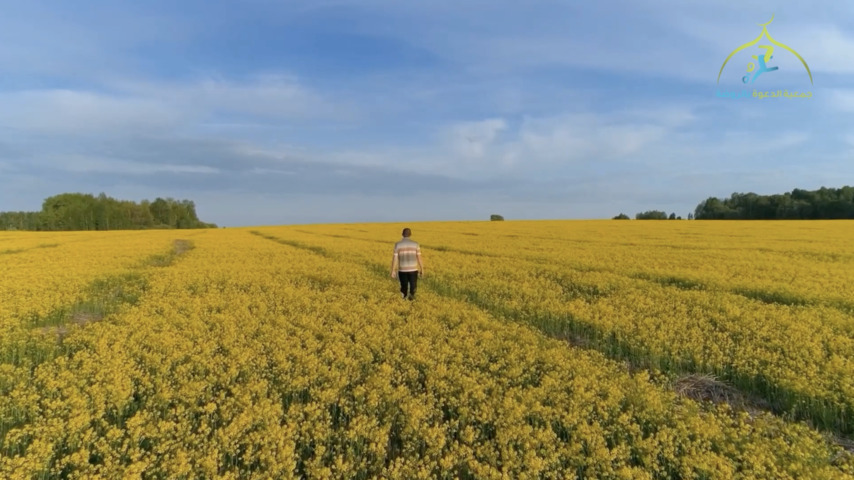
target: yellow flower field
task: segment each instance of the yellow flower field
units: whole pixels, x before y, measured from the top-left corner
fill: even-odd
[[[402,301],[388,272],[392,246],[403,224],[319,225],[214,230],[50,234],[3,233],[0,240],[1,281],[0,362],[0,478],[747,478],[854,478],[854,459],[831,441],[828,431],[847,436],[851,423],[854,320],[848,297],[854,268],[853,224],[846,222],[455,222],[410,224],[424,251],[427,271],[415,303]],[[668,383],[674,375],[692,372],[715,373],[783,414],[746,413],[677,396]],[[88,301],[103,304],[102,316],[73,324],[46,323],[53,313]]]
[[[422,225],[419,239],[436,260],[431,285],[446,296],[465,299],[500,317],[517,320],[566,338],[577,338],[612,356],[664,370],[712,373],[764,398],[776,408],[824,427],[854,434],[854,298],[848,293],[854,282],[854,246],[844,240],[854,234],[854,223],[848,222],[607,222],[505,222]],[[287,238],[382,265],[381,255],[388,250],[380,236],[358,226],[316,226],[278,230]],[[394,236],[399,226],[384,226],[386,236]],[[353,250],[354,241],[363,246]]]

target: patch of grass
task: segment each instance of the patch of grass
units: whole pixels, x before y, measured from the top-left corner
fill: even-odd
[[[691,279],[673,276],[662,276],[645,273],[638,273],[629,276],[636,279],[651,281],[659,284],[663,286],[669,286],[684,290],[708,290],[708,287],[704,283]]]
[[[139,272],[133,271],[118,275],[104,278],[96,280],[90,285],[87,296],[91,301],[98,305],[104,305],[108,306],[112,305],[127,304],[136,305],[141,297],[147,289],[148,283],[144,275]]]
[[[52,248],[57,247],[61,244],[55,243],[50,244],[40,244],[34,247],[27,248],[7,249],[0,251],[0,255],[7,254],[14,254],[36,249],[41,248]]]
[[[335,258],[336,254],[320,246],[310,245],[300,242],[294,240],[284,239],[275,236],[267,235],[257,231],[250,231],[251,234],[279,243],[315,253],[316,254],[329,258]]]
[[[332,279],[322,277],[318,275],[306,275],[300,278],[305,281],[309,287],[313,289],[318,291],[323,292],[334,289],[341,284]]]
[[[177,257],[194,248],[192,242],[185,240],[175,240],[169,252],[148,257],[137,268],[121,274],[100,278],[93,281],[85,288],[83,296],[73,304],[58,308],[45,315],[31,319],[30,326],[47,334],[55,334],[60,341],[75,326],[82,326],[99,321],[116,312],[124,305],[136,305],[148,288],[148,282],[145,276],[139,269],[146,267],[164,267],[172,264]]]
[[[137,304],[148,288],[148,284],[145,270],[153,264],[147,259],[140,264],[121,274],[96,279],[87,286],[77,301],[54,310],[44,315],[32,317],[28,323],[17,325],[0,344],[0,363],[22,368],[24,373],[21,381],[27,381],[38,366],[57,358],[73,355],[80,346],[64,340],[74,332],[93,323],[102,321],[125,306]],[[192,248],[192,243],[182,240],[173,243],[172,251],[167,254],[155,257],[164,264],[171,263],[178,256]],[[0,420],[0,444],[6,431],[13,426]],[[0,384],[0,398],[2,398],[4,386]],[[168,262],[162,261],[164,257]]]
[[[557,272],[540,271],[535,274],[548,281],[561,289],[566,300],[581,298],[589,302],[593,302],[601,298],[607,297],[613,294],[614,288],[609,285],[599,285],[592,283],[583,283],[573,278],[569,278]]]
[[[672,388],[678,395],[689,398],[696,401],[709,402],[716,404],[726,403],[735,408],[742,409],[746,409],[750,404],[742,393],[734,387],[720,380],[715,376],[707,374],[692,373],[680,376],[672,382]],[[762,406],[767,409],[767,404]]]
[[[143,263],[148,266],[161,267],[165,267],[171,265],[175,260],[179,256],[194,248],[194,245],[190,240],[178,239],[173,242],[172,249],[171,251],[166,253],[153,255],[147,258]]]
[[[849,453],[854,454],[854,440],[845,438],[835,435],[831,435],[830,438],[831,441],[842,448]]]
[[[813,303],[808,300],[786,292],[780,292],[766,291],[744,288],[738,288],[733,290],[733,292],[748,298],[758,300],[764,303],[785,305],[790,306],[802,306],[809,305]]]
[[[46,315],[32,319],[31,324],[32,328],[40,328],[46,333],[60,333],[67,334],[70,326],[83,326],[90,323],[101,320],[108,315],[116,312],[124,304],[135,305],[147,289],[147,280],[140,272],[129,272],[124,274],[97,279],[86,288],[84,297],[71,305],[56,309]]]

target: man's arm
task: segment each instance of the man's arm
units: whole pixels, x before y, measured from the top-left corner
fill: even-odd
[[[396,251],[393,254],[393,256],[391,266],[391,270],[390,274],[392,278],[396,278],[396,273],[398,261],[398,255]]]
[[[417,260],[419,267],[420,275],[424,275],[425,271],[424,270],[424,263],[421,252],[420,245],[419,247],[416,254]]]

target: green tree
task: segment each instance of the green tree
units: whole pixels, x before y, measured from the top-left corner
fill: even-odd
[[[823,187],[814,191],[796,189],[782,194],[760,195],[753,193],[734,193],[727,199],[710,198],[700,203],[695,211],[696,219],[854,219],[854,188],[847,186],[838,189]]]
[[[90,194],[74,193],[65,193],[45,198],[40,212],[0,212],[0,229],[31,230],[102,230],[160,228],[216,228],[216,224],[211,224],[200,221],[197,216],[194,202],[190,200],[157,199],[154,203],[144,200],[139,203],[111,198],[102,192],[96,197]]]
[[[668,217],[666,212],[657,210],[652,210],[639,213],[636,214],[636,219],[641,220],[666,220]]]
[[[154,220],[155,224],[162,226],[172,226],[171,209],[168,202],[164,198],[157,197],[150,205],[150,210]]]

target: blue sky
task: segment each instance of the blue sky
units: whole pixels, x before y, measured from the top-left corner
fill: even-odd
[[[704,198],[740,192],[777,193],[797,188],[837,187],[854,183],[854,3],[777,1],[703,2],[688,0],[574,2],[490,0],[362,1],[38,1],[2,2],[0,29],[0,210],[39,210],[44,197],[63,192],[105,193],[118,198],[138,200],[160,196],[195,199],[201,219],[229,226],[291,223],[483,219],[496,212],[509,219],[600,218],[658,208],[685,216]],[[812,74],[813,84],[797,58],[779,47],[773,53],[778,71],[765,72],[749,87],[740,82],[758,45],[731,58],[718,85],[717,74],[730,51],[755,38],[773,14],[768,33],[803,56]],[[810,90],[812,99],[717,99],[716,91],[751,91]]]

